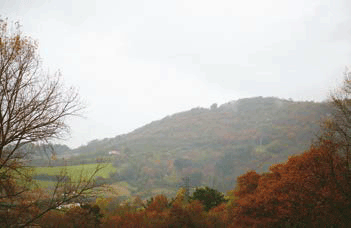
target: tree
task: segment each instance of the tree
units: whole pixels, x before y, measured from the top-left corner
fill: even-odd
[[[163,195],[156,195],[154,199],[153,196],[148,203],[147,209],[148,211],[152,211],[161,212],[169,207],[169,205],[167,197]]]
[[[344,75],[344,79],[341,86],[330,95],[330,103],[332,108],[332,112],[330,116],[323,122],[322,128],[322,132],[317,143],[322,142],[326,140],[330,140],[338,146],[335,152],[342,157],[346,170],[343,174],[345,179],[349,180],[346,186],[338,182],[337,178],[334,178],[338,187],[344,196],[351,200],[351,192],[346,190],[351,188],[351,121],[351,83],[350,72],[345,71]],[[332,168],[334,162],[333,160],[329,161]],[[334,176],[337,174],[333,174]]]
[[[76,115],[81,108],[78,95],[73,88],[65,90],[61,84],[59,75],[48,75],[41,71],[40,66],[40,59],[37,53],[37,44],[29,37],[24,36],[23,37],[17,25],[16,31],[12,33],[9,32],[7,22],[0,23],[0,51],[1,49],[0,64],[0,150],[1,168],[7,167],[16,160],[26,158],[27,153],[17,153],[19,147],[29,143],[45,141],[60,136],[68,127],[65,123],[66,117]]]
[[[47,214],[40,219],[39,223],[40,227],[45,228],[65,227],[69,228],[80,227],[91,228],[100,227],[102,216],[100,212],[100,208],[97,206],[88,204],[81,207],[73,207],[67,210],[64,214],[61,212],[56,213],[53,211]]]
[[[196,188],[191,198],[191,200],[197,200],[201,202],[204,206],[205,210],[208,211],[212,208],[228,201],[225,199],[223,194],[214,189],[212,189],[208,187],[203,187],[205,188]]]
[[[30,151],[21,149],[27,144],[45,142],[55,138],[60,138],[68,129],[65,118],[78,114],[82,107],[78,94],[73,88],[65,89],[61,82],[59,73],[52,75],[44,72],[41,68],[41,62],[37,50],[38,46],[36,41],[29,37],[22,34],[18,22],[10,25],[7,20],[0,20],[0,208],[1,226],[26,226],[50,210],[62,204],[80,196],[89,189],[94,188],[94,177],[82,177],[78,182],[65,181],[67,173],[58,177],[58,182],[46,204],[42,203],[38,207],[38,201],[43,201],[42,194],[34,193],[31,189],[32,180],[30,170],[26,165],[26,159],[30,158]],[[20,219],[16,217],[19,211],[25,210],[30,210],[25,217],[22,213]],[[95,175],[101,167],[99,166],[94,173]],[[10,224],[14,222],[18,224]]]
[[[239,227],[345,227],[349,227],[349,218],[351,205],[351,201],[343,194],[342,190],[351,191],[347,184],[348,181],[343,174],[346,170],[343,160],[335,151],[337,149],[337,145],[330,141],[324,141],[318,146],[313,145],[310,149],[301,155],[290,157],[286,163],[270,166],[270,172],[260,175],[252,171],[238,178],[238,187],[234,194],[239,198],[235,200],[235,206],[233,210],[234,224]],[[342,188],[337,187],[339,182]]]

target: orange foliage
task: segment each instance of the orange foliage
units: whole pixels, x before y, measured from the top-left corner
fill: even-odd
[[[106,218],[103,221],[102,227],[142,227],[149,228],[178,227],[214,227],[212,226],[208,226],[206,218],[206,213],[203,208],[203,205],[198,201],[194,201],[190,203],[186,203],[176,202],[171,205],[169,205],[166,197],[162,195],[157,195],[153,200],[149,207],[144,210],[140,210],[132,212],[125,213],[124,215],[117,215]]]
[[[238,196],[249,194],[253,193],[256,189],[258,185],[259,180],[261,176],[254,171],[250,171],[245,174],[239,177],[238,177],[237,181],[238,191],[235,192],[235,195]]]
[[[40,227],[45,228],[59,228],[64,227],[68,225],[66,222],[64,218],[64,214],[60,212],[56,211],[50,211],[44,215],[40,220]]]
[[[70,209],[66,212],[55,211],[51,211],[46,214],[41,218],[40,222],[40,226],[44,228],[61,228],[65,227],[69,228],[78,227],[99,227],[100,221],[97,215],[99,213],[99,209],[96,205],[88,208],[74,207]]]
[[[144,213],[142,212],[135,212],[133,213],[127,213],[122,216],[116,215],[117,216],[113,216],[108,219],[104,220],[102,227],[106,228],[119,227],[123,227],[134,228],[145,227],[141,224],[143,224],[144,218]]]
[[[148,211],[152,211],[161,212],[165,210],[167,208],[168,204],[168,200],[166,196],[162,195],[157,195],[150,204],[147,208]]]
[[[213,208],[207,212],[201,202],[196,200],[189,203],[184,200],[184,189],[180,190],[172,205],[164,195],[158,195],[150,203],[146,209],[138,207],[122,206],[112,214],[103,218],[101,227],[154,227],[158,228],[167,227],[273,227],[348,227],[351,210],[351,199],[350,195],[351,189],[349,172],[346,161],[337,154],[337,146],[329,141],[324,141],[318,146],[313,146],[303,154],[292,157],[285,163],[271,166],[269,173],[259,174],[254,171],[250,171],[238,178],[237,188],[230,193],[230,201]],[[61,227],[59,226],[50,226],[50,221],[56,221],[61,224],[57,219],[64,221],[66,226],[71,225],[89,227],[95,220],[88,212],[78,208],[70,210],[67,214],[51,218],[51,214],[46,215],[42,220],[47,221],[46,227]],[[86,219],[78,219],[82,217]]]
[[[319,147],[313,147],[308,151],[301,155],[292,157],[284,164],[275,165],[270,168],[270,173],[259,175],[254,172],[250,172],[238,178],[239,188],[235,193],[239,198],[236,202],[236,206],[233,211],[235,217],[234,224],[238,226],[260,227],[291,226],[322,227],[329,227],[337,224],[339,228],[348,226],[348,218],[351,213],[350,209],[351,204],[350,199],[346,193],[350,191],[350,177],[346,176],[347,171],[344,161],[336,154],[336,145],[327,141],[322,143]]]
[[[207,227],[227,227],[227,225],[229,220],[227,205],[225,203],[218,205],[219,206],[213,208],[208,212],[206,220]]]

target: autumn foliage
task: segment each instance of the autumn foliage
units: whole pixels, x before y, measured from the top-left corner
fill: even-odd
[[[235,193],[238,198],[233,213],[234,217],[233,224],[239,227],[305,227],[329,227],[334,226],[343,227],[347,227],[349,223],[349,217],[351,213],[351,204],[349,193],[351,190],[349,187],[350,177],[346,175],[347,171],[344,160],[337,153],[337,146],[329,141],[324,141],[318,147],[314,146],[308,151],[301,155],[292,157],[284,164],[275,165],[270,167],[270,172],[260,175],[254,172],[250,172],[238,178],[239,187]]]
[[[99,227],[101,222],[101,218],[102,214],[100,214],[100,208],[96,206],[90,206],[89,204],[82,207],[74,207],[66,211],[51,211],[45,214],[40,220],[40,227],[45,228],[70,228],[79,227],[92,228]]]
[[[251,170],[238,178],[236,188],[228,193],[224,202],[208,210],[204,202],[195,199],[195,193],[188,202],[185,197],[185,189],[180,189],[175,199],[169,199],[163,195],[158,195],[152,198],[147,204],[133,203],[109,207],[113,201],[103,200],[105,203],[98,202],[104,214],[99,214],[100,210],[97,206],[86,206],[82,208],[73,208],[66,212],[51,212],[42,219],[42,227],[132,227],[250,227],[349,227],[351,211],[350,184],[351,182],[345,157],[339,155],[338,146],[331,141],[325,140],[317,145],[313,146],[303,154],[291,157],[287,162],[271,166],[269,172],[261,174]]]

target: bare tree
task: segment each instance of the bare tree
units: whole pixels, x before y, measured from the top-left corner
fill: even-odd
[[[29,37],[22,36],[18,27],[14,33],[7,32],[7,22],[2,22],[0,30],[0,46],[1,50],[0,63],[0,158],[2,161],[0,168],[7,165],[13,159],[23,158],[24,154],[16,154],[17,149],[24,144],[47,140],[58,136],[68,128],[65,122],[65,118],[76,114],[82,107],[79,102],[78,95],[73,88],[65,90],[61,84],[59,75],[47,75],[40,70],[40,61],[37,51],[37,44]]]
[[[322,124],[322,132],[317,143],[325,143],[325,141],[331,142],[335,146],[330,146],[330,160],[329,158],[331,172],[334,177],[334,180],[337,187],[343,194],[346,200],[351,200],[351,151],[351,82],[350,73],[346,71],[344,74],[344,79],[341,86],[333,92],[331,93],[330,98],[331,112],[329,116]],[[345,170],[342,174],[338,174],[335,172],[336,168],[336,164],[341,164],[336,161],[337,157],[341,158]]]
[[[26,167],[25,159],[30,155],[27,151],[21,149],[25,145],[31,143],[47,142],[48,140],[60,137],[69,130],[66,124],[66,117],[77,115],[82,108],[78,93],[72,88],[67,89],[61,84],[60,73],[52,75],[44,72],[41,68],[41,61],[37,52],[38,44],[32,39],[22,34],[18,23],[10,23],[6,20],[0,20],[0,217],[9,216],[11,213],[29,210],[40,198],[30,189],[31,179],[30,168]],[[24,225],[30,224],[46,212],[81,195],[95,186],[93,176],[101,169],[100,165],[91,177],[82,177],[76,182],[63,180],[59,178],[46,208],[37,209],[35,213],[31,213],[26,217],[21,213],[22,219],[16,219]],[[0,223],[10,226],[10,220],[0,218]]]
[[[340,155],[344,157],[348,167],[349,167],[350,163],[351,154],[351,79],[348,72],[344,72],[344,79],[341,86],[330,95],[330,99],[332,107],[332,113],[329,119],[325,123],[325,130],[329,137],[332,137],[333,141],[337,143],[339,148]]]

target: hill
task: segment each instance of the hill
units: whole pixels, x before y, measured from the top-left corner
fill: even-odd
[[[242,99],[226,103],[218,107],[215,103],[209,108],[196,108],[169,116],[141,127],[128,134],[117,136],[113,138],[93,141],[69,152],[80,156],[71,158],[71,163],[94,163],[97,157],[109,157],[117,169],[107,181],[111,183],[120,182],[126,182],[133,187],[133,191],[142,195],[151,195],[158,191],[173,191],[183,184],[184,177],[189,177],[191,186],[206,185],[225,191],[234,187],[237,176],[252,168],[258,171],[265,171],[272,164],[284,161],[291,155],[303,152],[308,148],[319,129],[320,121],[327,116],[330,111],[327,103],[305,102],[297,102],[271,97],[257,97]]]

